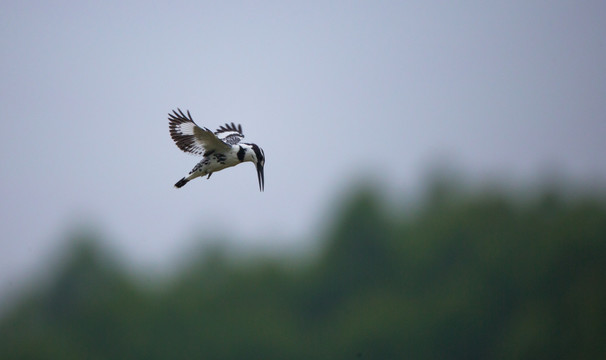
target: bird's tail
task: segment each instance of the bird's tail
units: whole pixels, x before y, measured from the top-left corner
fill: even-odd
[[[185,178],[180,179],[174,186],[176,187],[174,188],[180,188],[184,186],[189,180],[184,177]]]

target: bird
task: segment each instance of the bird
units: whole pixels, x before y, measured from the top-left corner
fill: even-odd
[[[194,121],[188,109],[186,115],[178,108],[168,114],[170,135],[179,149],[185,152],[203,156],[202,160],[196,164],[189,174],[175,183],[174,187],[181,188],[190,181],[201,176],[208,176],[207,180],[215,172],[246,162],[252,162],[256,167],[260,191],[264,192],[264,170],[265,158],[264,151],[257,144],[241,142],[244,137],[241,124],[227,124],[220,126],[214,133],[206,127],[200,127]]]

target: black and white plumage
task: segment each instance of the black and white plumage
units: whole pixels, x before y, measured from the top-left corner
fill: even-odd
[[[263,150],[255,144],[240,142],[244,137],[241,124],[237,126],[233,123],[224,125],[218,128],[214,133],[207,128],[198,126],[193,120],[189,112],[185,115],[181,109],[168,114],[170,135],[178,147],[185,152],[203,156],[202,160],[190,171],[188,176],[184,177],[176,183],[175,187],[179,188],[196,177],[208,175],[208,179],[215,172],[249,161],[256,165],[260,191],[264,191],[264,167],[265,159]]]

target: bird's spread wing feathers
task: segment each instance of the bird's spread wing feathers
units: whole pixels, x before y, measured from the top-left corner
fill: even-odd
[[[207,152],[214,151],[225,151],[229,149],[231,144],[227,141],[223,140],[206,128],[199,127],[193,120],[188,110],[187,116],[179,109],[169,114],[169,125],[170,135],[180,149],[193,154],[202,155]]]
[[[230,124],[226,124],[220,127],[216,130],[214,134],[221,140],[226,143],[230,145],[235,145],[239,143],[244,137],[242,130],[242,127],[239,123],[237,127],[233,122]]]

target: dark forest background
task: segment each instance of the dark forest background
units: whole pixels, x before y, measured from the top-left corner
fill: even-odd
[[[319,239],[312,240],[320,246],[312,255],[236,256],[224,248],[207,248],[189,260],[177,274],[156,286],[148,286],[100,246],[95,236],[77,236],[67,258],[51,271],[48,279],[27,292],[0,317],[0,359],[469,359],[606,359],[606,202],[601,194],[567,192],[550,186],[529,196],[530,191],[501,189],[466,191],[447,184],[435,184],[413,208],[385,200],[385,195],[374,186],[359,187],[349,193],[335,209]]]

